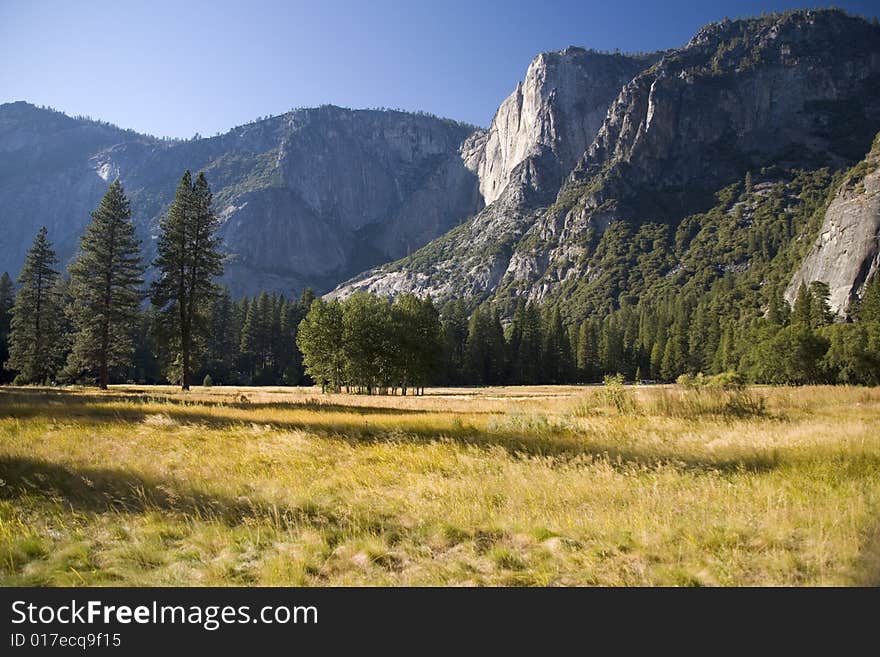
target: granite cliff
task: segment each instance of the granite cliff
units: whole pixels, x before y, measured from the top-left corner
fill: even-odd
[[[864,285],[880,268],[880,134],[878,134],[873,147],[864,160],[854,167],[843,180],[825,213],[821,229],[813,247],[792,278],[784,296],[793,305],[801,282],[819,281],[828,284],[830,293],[829,305],[834,312],[840,315],[846,314],[851,308],[852,303],[861,293]]]
[[[584,288],[606,285],[608,303],[617,304],[617,295],[632,292],[626,283],[611,285],[597,264],[596,251],[608,226],[626,225],[633,235],[640,225],[655,224],[664,228],[670,254],[676,227],[682,220],[713,207],[719,191],[754,171],[765,185],[790,180],[797,170],[845,170],[864,157],[880,124],[880,26],[835,10],[787,12],[754,19],[718,22],[702,29],[686,46],[645,62],[643,69],[621,84],[593,138],[582,137],[575,147],[586,146],[575,162],[569,155],[573,150],[536,148],[536,154],[519,162],[508,176],[521,184],[507,186],[495,199],[490,167],[479,167],[483,192],[490,204],[477,216],[405,259],[368,272],[336,290],[342,296],[357,288],[387,294],[409,291],[432,294],[441,301],[466,296],[477,302],[493,297],[509,310],[517,297],[542,301],[581,294]],[[582,129],[563,125],[573,114],[559,112],[553,126],[556,135],[586,134]],[[616,246],[634,264],[645,246],[629,242]],[[673,272],[681,265],[672,258],[662,262],[660,276]],[[553,170],[571,164],[557,186]],[[525,97],[520,87],[512,98]]]
[[[296,294],[308,285],[323,291],[366,267],[404,256],[458,224],[483,206],[475,173],[467,168],[460,148],[475,129],[452,121],[396,111],[350,110],[330,106],[296,111],[248,124],[211,138],[166,141],[19,102],[0,105],[0,201],[5,229],[0,237],[0,269],[15,275],[39,225],[46,225],[64,263],[74,255],[80,234],[110,181],[119,176],[132,202],[134,216],[148,259],[153,256],[153,242],[160,216],[171,202],[176,183],[185,168],[205,171],[214,191],[215,208],[224,220],[221,231],[228,254],[225,281],[236,295],[264,290]]]

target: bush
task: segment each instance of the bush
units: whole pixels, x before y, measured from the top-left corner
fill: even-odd
[[[203,380],[202,385],[205,387],[210,387],[213,385],[213,381],[211,376],[209,375],[211,374],[206,374]]]
[[[742,376],[738,372],[732,371],[728,371],[712,376],[706,376],[702,373],[698,373],[695,377],[688,374],[682,374],[676,379],[676,383],[680,386],[691,389],[712,388],[727,390],[738,390],[744,388],[745,382]]]
[[[728,371],[708,378],[707,385],[714,388],[720,388],[726,390],[742,390],[745,386],[745,381],[740,373],[733,371]]]
[[[606,405],[611,406],[620,414],[631,413],[635,411],[635,401],[630,393],[624,386],[624,376],[620,373],[613,375],[605,375],[603,382],[603,399]]]

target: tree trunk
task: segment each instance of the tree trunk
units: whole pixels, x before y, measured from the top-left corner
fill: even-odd
[[[107,363],[106,357],[102,357],[99,369],[99,386],[101,390],[107,390],[109,383],[109,369]]]
[[[189,370],[190,366],[190,353],[188,335],[185,335],[182,344],[182,361],[181,384],[181,388],[184,392],[190,390]]]

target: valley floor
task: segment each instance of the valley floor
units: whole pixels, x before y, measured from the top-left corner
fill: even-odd
[[[372,397],[321,394],[315,389],[213,387],[182,394],[171,387],[119,386],[104,394],[88,389],[0,388],[0,585],[880,585],[880,388],[757,388],[734,393],[666,387],[563,387],[429,389],[424,397]]]

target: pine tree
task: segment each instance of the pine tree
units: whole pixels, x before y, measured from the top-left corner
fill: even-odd
[[[0,382],[8,382],[11,378],[8,373],[3,367],[8,358],[9,337],[10,325],[12,317],[12,310],[15,295],[12,281],[7,271],[0,275]]]
[[[232,299],[228,288],[224,287],[213,303],[211,313],[211,329],[207,347],[207,361],[205,374],[211,374],[214,383],[233,383],[234,375],[233,370],[239,354],[240,336],[240,327],[237,320],[236,306]]]
[[[220,223],[211,208],[212,197],[205,175],[201,172],[193,184],[190,172],[186,170],[177,188],[175,199],[166,216],[161,220],[158,244],[158,255],[154,263],[161,276],[153,283],[151,294],[153,304],[158,308],[168,334],[175,369],[183,390],[189,389],[195,351],[208,329],[210,303],[216,292],[215,278],[223,273],[220,239],[216,234]]]
[[[541,353],[543,368],[543,378],[547,383],[558,384],[566,382],[570,376],[571,358],[568,341],[565,334],[558,308],[555,307],[546,314],[544,319],[543,336]]]
[[[799,287],[798,292],[792,312],[791,319],[792,324],[797,324],[810,327],[812,324],[812,311],[813,303],[812,296],[809,289],[803,281],[802,281]]]
[[[522,334],[525,310],[525,302],[521,297],[517,303],[510,326],[508,328],[505,335],[508,351],[508,371],[506,377],[507,383],[517,384],[521,382],[520,366],[519,359],[519,349],[522,338]]]
[[[470,319],[465,349],[465,363],[467,378],[473,383],[485,385],[495,385],[501,383],[502,378],[505,371],[505,358],[506,346],[498,312],[487,306],[481,306],[475,310]]]
[[[42,383],[52,378],[60,365],[61,355],[61,326],[62,306],[58,288],[59,272],[52,267],[58,262],[47,236],[47,230],[44,226],[39,231],[29,251],[18,279],[20,286],[12,311],[9,351],[8,368],[18,371],[17,381],[24,383]]]
[[[75,376],[86,371],[97,371],[100,389],[108,389],[111,369],[131,365],[140,302],[144,298],[141,289],[144,269],[139,253],[139,242],[136,237],[129,204],[121,185],[117,179],[111,184],[100,205],[92,214],[92,220],[81,240],[79,256],[69,269],[71,275],[69,291],[72,301],[67,311],[74,329],[72,351],[68,359],[67,372]]]
[[[771,294],[768,307],[767,316],[767,320],[771,325],[778,326],[782,326],[786,323],[788,311],[788,306],[784,299],[778,293],[775,289]]]
[[[537,307],[534,303],[530,302],[524,306],[520,339],[517,349],[515,370],[518,382],[522,384],[536,384],[540,382],[542,371],[542,358],[543,332],[540,314]]]
[[[662,378],[662,364],[666,346],[666,331],[665,327],[661,326],[656,335],[650,354],[650,368],[651,378],[656,380]]]
[[[578,332],[578,341],[576,353],[576,364],[579,375],[583,381],[595,381],[599,379],[600,371],[600,365],[598,357],[598,331],[595,318],[583,322]]]
[[[601,325],[598,346],[598,354],[603,374],[613,374],[621,372],[625,367],[622,335],[619,329],[615,316],[608,316]]]
[[[272,317],[271,298],[264,290],[260,295],[252,300],[249,306],[242,329],[240,349],[243,357],[250,365],[249,373],[252,383],[260,383],[268,364],[271,338],[271,323]]]
[[[443,383],[455,385],[463,383],[464,379],[465,359],[465,348],[468,332],[468,319],[466,306],[462,300],[451,301],[445,305],[441,314],[443,354]]]
[[[830,295],[830,291],[829,287],[826,283],[819,281],[813,281],[810,285],[810,316],[811,324],[814,328],[828,324],[833,321],[834,314],[831,310],[828,302]]]
[[[880,274],[876,273],[865,286],[857,311],[858,320],[866,322],[880,322]]]

